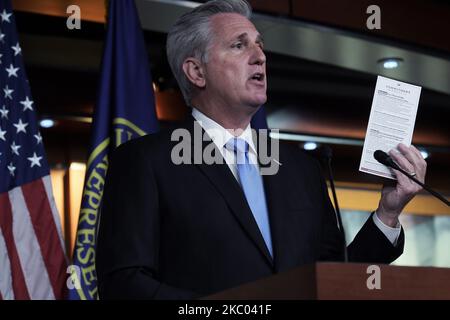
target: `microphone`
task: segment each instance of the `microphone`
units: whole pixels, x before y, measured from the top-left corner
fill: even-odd
[[[376,150],[374,153],[374,158],[379,162],[384,165],[398,170],[400,169],[399,167],[388,154],[381,150]]]
[[[374,158],[380,163],[388,167],[395,169],[399,171],[403,174],[405,175],[413,181],[421,186],[427,191],[434,196],[443,202],[448,206],[450,206],[450,202],[447,199],[437,192],[433,190],[429,187],[401,168],[400,168],[388,154],[381,150],[376,150],[374,153]]]

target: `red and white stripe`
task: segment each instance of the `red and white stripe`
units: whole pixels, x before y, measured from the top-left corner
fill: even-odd
[[[56,202],[54,198],[52,188],[52,184],[50,176],[46,176],[42,178],[46,193],[50,206],[53,218],[56,228],[62,249],[64,250],[65,246],[64,240],[62,232],[62,228],[59,215],[58,210],[56,206]]]
[[[14,299],[14,294],[12,284],[11,267],[11,263],[8,254],[5,241],[0,227],[0,269],[2,273],[2,276],[0,276],[0,299],[10,300]]]
[[[67,261],[65,255],[59,219],[53,199],[49,177],[47,176],[13,189],[6,193],[0,194],[0,237],[0,250],[1,264],[5,264],[5,268],[1,267],[0,282],[0,296],[4,299],[64,299]]]

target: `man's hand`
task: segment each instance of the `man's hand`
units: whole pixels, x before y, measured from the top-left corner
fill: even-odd
[[[396,227],[398,224],[398,217],[405,206],[416,194],[422,190],[422,187],[397,170],[392,169],[397,179],[397,183],[395,187],[385,185],[382,190],[382,194],[377,211],[377,215],[383,223],[391,227]],[[427,164],[418,149],[413,146],[408,147],[403,144],[399,144],[398,147],[399,153],[395,150],[389,151],[389,154],[392,158],[401,168],[407,172],[416,174],[415,178],[422,182],[425,182],[425,177]]]

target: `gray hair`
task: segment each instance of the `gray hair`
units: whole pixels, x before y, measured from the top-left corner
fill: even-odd
[[[185,60],[189,57],[193,57],[198,59],[204,63],[208,61],[207,52],[213,36],[210,26],[210,18],[214,15],[221,13],[237,13],[250,19],[252,12],[251,7],[246,0],[213,0],[197,7],[193,10],[181,16],[176,22],[168,34],[166,48],[168,60],[173,73],[177,81],[187,104],[190,105],[192,96],[192,92],[193,86],[185,74],[182,67]]]

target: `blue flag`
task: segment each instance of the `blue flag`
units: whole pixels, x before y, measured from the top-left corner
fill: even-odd
[[[78,228],[75,244],[71,274],[72,285],[69,291],[69,298],[86,300],[97,299],[98,295],[97,286],[97,277],[95,271],[95,242],[99,211],[108,164],[108,156],[114,148],[127,141],[146,134],[156,132],[158,128],[152,83],[143,34],[133,0],[110,0],[109,5],[106,40],[103,54],[102,69],[98,98],[94,115],[91,142],[81,206]]]

